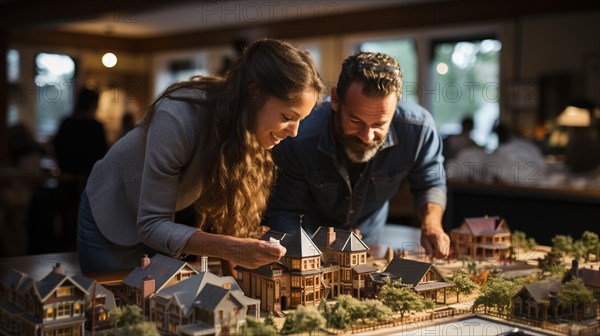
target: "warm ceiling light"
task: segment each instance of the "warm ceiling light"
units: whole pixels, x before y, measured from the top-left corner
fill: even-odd
[[[105,67],[110,68],[114,67],[117,63],[117,57],[115,54],[108,52],[109,53],[105,53],[102,57],[102,63]]]
[[[588,109],[571,106],[567,106],[567,108],[558,116],[557,121],[557,125],[561,126],[578,127],[586,127],[590,126],[591,120],[590,114]]]

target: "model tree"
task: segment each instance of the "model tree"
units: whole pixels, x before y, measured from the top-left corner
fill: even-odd
[[[295,311],[287,316],[281,332],[285,334],[308,332],[310,336],[315,331],[319,330],[325,326],[325,319],[317,309],[313,307],[307,307],[300,305]]]
[[[586,231],[582,235],[581,240],[586,249],[584,258],[587,263],[591,259],[589,255],[593,253],[595,256],[595,260],[598,261],[598,256],[600,252],[600,240],[597,233]]]
[[[581,240],[575,240],[572,246],[571,255],[576,259],[587,259],[588,254],[588,250],[583,241]]]
[[[332,309],[330,319],[329,317],[330,326],[339,329],[345,329],[349,327],[353,321],[357,319],[361,314],[361,302],[349,295],[339,295],[336,303]]]
[[[522,286],[521,284],[505,279],[494,276],[488,279],[486,286],[481,288],[481,295],[478,296],[474,303],[474,307],[477,307],[482,304],[485,308],[486,313],[489,308],[495,308],[500,315],[505,315],[510,309],[512,301],[512,297],[518,293]]]
[[[546,254],[546,255],[543,259],[541,258],[538,259],[538,266],[541,270],[542,278],[544,278],[548,276],[552,277],[557,278],[562,276],[565,270],[563,263],[562,258],[558,252],[553,250]]]
[[[263,321],[263,324],[266,326],[270,326],[274,328],[276,328],[276,324],[274,318],[274,317],[270,312],[265,318]]]
[[[114,326],[114,335],[117,336],[138,336],[136,335],[160,336],[154,324],[145,320],[141,312],[141,307],[133,305],[129,305],[122,308],[118,306],[111,314],[111,320]]]
[[[462,292],[463,295],[469,295],[473,293],[479,286],[471,280],[468,275],[464,270],[460,269],[453,272],[452,276],[449,280],[456,285],[452,290],[456,292],[457,298],[457,302],[459,302],[459,296]]]
[[[433,301],[425,298],[415,292],[412,285],[404,284],[400,281],[396,280],[392,281],[388,278],[384,278],[385,283],[382,287],[379,296],[383,301],[383,303],[395,312],[399,312],[401,316],[401,322],[406,312],[413,311],[423,311],[427,309],[432,309],[434,305]]]
[[[364,307],[363,311],[365,312],[364,316],[365,318],[380,321],[385,321],[393,313],[391,309],[383,304],[384,303],[378,300],[368,299],[362,302],[362,306]],[[363,319],[363,323],[365,322]]]
[[[530,237],[527,237],[525,233],[517,230],[512,233],[511,238],[512,247],[514,248],[518,248],[522,250],[527,251],[531,250],[537,246],[537,243],[534,238]]]
[[[586,287],[583,283],[581,279],[575,279],[562,285],[561,286],[557,295],[558,300],[561,305],[565,306],[569,306],[573,307],[574,315],[574,320],[578,320],[577,308],[581,305],[585,305],[593,303],[595,301],[594,297],[593,292]]]
[[[276,327],[272,325],[267,324],[267,320],[270,315],[271,317],[271,321],[274,322],[271,314],[265,318],[265,322],[261,323],[261,322],[251,317],[246,317],[246,324],[240,328],[240,335],[249,336],[278,335]]]
[[[552,250],[559,254],[561,257],[566,255],[570,255],[573,249],[573,239],[571,236],[561,235],[556,235],[556,236],[552,238]]]

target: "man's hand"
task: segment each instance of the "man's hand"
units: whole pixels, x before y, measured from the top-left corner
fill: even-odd
[[[425,248],[427,255],[431,258],[444,258],[448,257],[449,253],[450,245],[450,239],[448,235],[442,230],[441,225],[437,226],[422,227],[421,236],[421,245]]]
[[[421,245],[425,248],[427,255],[431,258],[445,258],[449,256],[450,248],[450,238],[444,231],[442,227],[443,208],[440,205],[432,203],[427,203],[420,208],[419,215],[422,229],[421,236]]]

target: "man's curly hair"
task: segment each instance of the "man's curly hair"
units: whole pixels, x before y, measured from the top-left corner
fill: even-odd
[[[372,97],[385,97],[394,92],[397,94],[398,99],[401,98],[403,77],[399,64],[396,59],[388,55],[380,53],[364,52],[360,52],[347,58],[342,65],[342,70],[338,80],[337,93],[340,100],[344,100],[347,91],[350,85],[354,82],[358,82],[363,84],[362,94]]]

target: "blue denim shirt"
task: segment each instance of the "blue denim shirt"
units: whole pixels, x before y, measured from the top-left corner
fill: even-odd
[[[343,229],[360,228],[364,238],[368,238],[370,228],[381,227],[387,220],[388,201],[397,191],[402,179],[408,177],[417,208],[426,203],[434,203],[446,207],[446,185],[441,142],[432,117],[428,111],[414,103],[400,102],[397,107],[387,137],[378,153],[369,162],[352,187],[345,161],[345,156],[333,136],[331,104],[326,102],[313,111],[301,124],[297,138],[288,138],[272,150],[273,157],[278,167],[278,176],[267,209],[264,224],[276,231],[294,233],[298,230],[301,214],[304,229],[310,233],[320,226],[332,226]],[[376,239],[363,239],[368,242]]]

